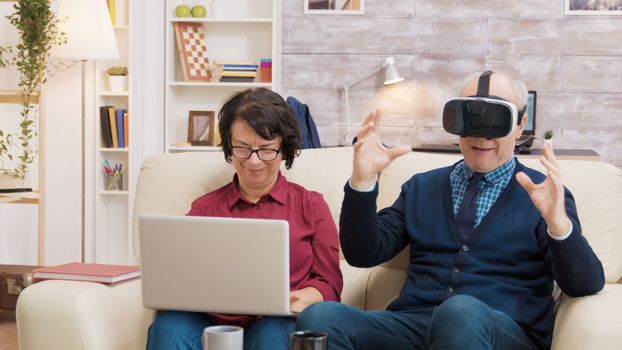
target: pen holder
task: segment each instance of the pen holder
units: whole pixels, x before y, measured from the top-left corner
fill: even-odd
[[[105,174],[105,182],[106,190],[116,190],[120,191],[123,190],[123,175],[121,174]]]

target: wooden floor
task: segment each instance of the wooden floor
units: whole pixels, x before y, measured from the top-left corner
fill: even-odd
[[[0,310],[0,350],[18,350],[17,331],[16,326],[15,311],[11,310]]]

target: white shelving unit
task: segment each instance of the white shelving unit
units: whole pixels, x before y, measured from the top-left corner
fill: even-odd
[[[37,146],[38,152],[35,158],[35,162],[31,164],[29,172],[26,176],[29,182],[27,186],[32,188],[33,192],[0,193],[0,204],[33,204],[37,206],[37,233],[36,237],[37,253],[32,255],[31,261],[23,260],[19,264],[41,265],[45,265],[45,211],[43,198],[43,194],[45,175],[44,173],[45,167],[40,165],[45,163],[45,148],[40,145],[44,145],[45,129],[45,119],[42,111],[40,94],[31,96],[31,100],[36,107],[35,110],[37,114],[35,119],[36,123],[34,128],[36,136],[30,141]],[[20,118],[19,112],[21,109],[20,105],[21,99],[21,90],[0,90],[0,123],[5,127],[9,125],[15,126],[15,130],[3,129],[7,132],[16,133]],[[5,241],[8,237],[4,235],[0,235],[0,240]],[[14,263],[3,259],[2,264]],[[16,231],[22,234],[26,232]]]
[[[131,249],[131,226],[132,198],[134,191],[134,185],[130,180],[136,177],[129,173],[136,167],[132,163],[132,148],[136,141],[133,136],[137,134],[134,130],[136,118],[132,114],[132,103],[131,31],[130,15],[133,7],[133,0],[115,0],[115,20],[113,27],[119,49],[120,59],[115,61],[97,61],[95,67],[95,139],[94,172],[94,231],[94,252],[87,252],[86,259],[93,262],[115,264],[124,264],[135,263]],[[129,123],[129,147],[121,148],[106,148],[102,135],[100,106],[111,106],[125,109],[128,113]],[[123,91],[110,91],[105,70],[111,66],[126,66],[129,70],[127,88]],[[105,159],[111,164],[123,164],[122,182],[123,186],[121,190],[107,190],[105,174],[103,167]]]
[[[238,0],[214,1],[214,10],[212,14],[208,13],[206,18],[175,18],[175,7],[189,2],[181,0],[166,0],[165,75],[165,152],[209,151],[213,149],[205,146],[190,146],[187,141],[189,111],[214,111],[217,119],[218,111],[226,99],[234,93],[248,88],[265,87],[278,92],[280,88],[281,76],[281,40],[282,0]],[[249,83],[193,82],[185,82],[173,27],[178,22],[196,22],[202,24],[206,36],[207,56],[211,62],[218,61],[250,61],[259,66],[261,58],[270,58],[272,62],[271,82],[261,82],[259,70],[255,80]],[[208,1],[199,1],[191,3],[207,5]]]

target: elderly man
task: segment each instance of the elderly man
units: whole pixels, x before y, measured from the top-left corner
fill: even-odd
[[[415,175],[402,186],[401,192],[393,205],[376,213],[377,177],[394,159],[408,152],[410,147],[385,148],[378,136],[380,116],[373,112],[366,119],[354,147],[353,173],[346,185],[340,220],[340,239],[343,252],[349,264],[360,267],[371,267],[389,260],[410,243],[410,262],[401,295],[384,310],[363,311],[340,303],[320,303],[307,308],[297,321],[297,328],[328,332],[330,349],[545,349],[550,347],[554,320],[553,281],[557,282],[564,292],[572,296],[592,295],[602,289],[604,282],[602,265],[581,233],[581,227],[572,195],[562,184],[560,169],[550,146],[544,145],[541,162],[547,170],[546,175],[524,166],[514,156],[514,146],[529,117],[524,113],[528,94],[524,84],[505,75],[488,71],[474,76],[461,90],[461,98],[451,100],[445,106],[443,123],[446,130],[460,136],[459,143],[464,159],[451,166]]]

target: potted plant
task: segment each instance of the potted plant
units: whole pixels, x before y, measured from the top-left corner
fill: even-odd
[[[545,143],[547,143],[552,146],[552,139],[554,135],[554,134],[553,130],[549,129],[547,129],[542,135],[544,144]]]
[[[126,91],[127,81],[128,69],[124,66],[112,66],[108,68],[107,67],[106,72],[108,76],[109,86],[111,91]]]
[[[58,28],[59,21],[51,10],[50,0],[19,0],[14,6],[15,12],[7,17],[9,21],[17,30],[19,40],[15,47],[0,49],[0,67],[15,66],[19,74],[20,106],[20,114],[19,133],[12,134],[7,131],[0,131],[0,176],[7,176],[23,180],[35,158],[37,151],[37,145],[32,140],[37,136],[36,125],[36,101],[40,88],[46,81],[49,74],[48,63],[52,47],[66,43],[65,35]]]

